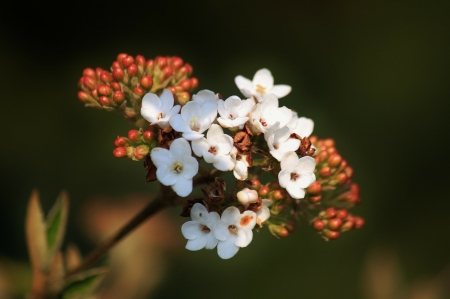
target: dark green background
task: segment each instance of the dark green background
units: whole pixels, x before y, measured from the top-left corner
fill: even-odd
[[[325,242],[308,227],[301,227],[288,239],[276,240],[265,230],[256,235],[251,245],[229,261],[221,261],[214,252],[189,252],[173,262],[168,278],[156,293],[156,298],[361,298],[362,274],[368,251],[379,246],[393,248],[409,283],[420,277],[438,274],[450,264],[449,215],[450,210],[448,161],[450,56],[449,3],[432,1],[227,1],[220,0],[189,2],[101,3],[80,2],[75,5],[64,3],[52,6],[41,3],[3,10],[0,20],[1,151],[0,225],[1,231],[0,254],[18,260],[27,259],[23,228],[26,203],[33,187],[40,190],[44,208],[48,209],[61,189],[69,190],[71,205],[68,239],[77,242],[85,253],[93,246],[80,231],[76,220],[83,202],[93,195],[121,196],[126,194],[153,191],[152,187],[144,182],[142,163],[115,159],[111,154],[115,137],[126,133],[131,127],[117,115],[85,108],[77,98],[77,83],[85,66],[108,68],[119,53],[141,54],[148,58],[160,55],[178,55],[194,66],[194,74],[200,81],[199,89],[209,89],[227,96],[240,95],[233,78],[240,74],[251,78],[256,70],[265,67],[272,71],[276,84],[290,84],[294,91],[280,102],[315,121],[315,135],[335,138],[339,151],[355,170],[354,179],[361,187],[362,204],[351,211],[366,218],[365,229],[344,234],[338,241]]]

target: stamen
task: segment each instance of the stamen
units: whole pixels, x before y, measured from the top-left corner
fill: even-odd
[[[208,151],[209,153],[210,151],[210,153],[215,155],[217,151],[216,148],[217,147],[211,146]]]
[[[299,174],[295,173],[291,173],[290,177],[291,179],[291,180],[295,181],[301,176]]]
[[[238,230],[236,226],[232,225],[231,225],[227,228],[229,228],[230,232],[237,235],[238,234]]]
[[[207,226],[203,226],[201,230],[202,231],[206,233],[211,231]]]
[[[171,171],[177,173],[181,173],[183,171],[184,165],[178,162],[177,162],[173,163],[173,164],[170,169]]]
[[[256,86],[256,92],[261,93],[261,94],[265,93],[266,88],[258,84]]]

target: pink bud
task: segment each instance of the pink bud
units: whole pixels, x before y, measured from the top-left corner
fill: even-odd
[[[251,203],[255,203],[258,199],[258,193],[254,190],[252,190],[248,188],[244,188],[244,189],[238,192],[237,194],[237,198],[240,203],[245,206]]]

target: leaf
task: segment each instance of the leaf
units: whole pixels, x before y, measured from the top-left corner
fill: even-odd
[[[46,229],[43,215],[39,199],[39,194],[37,190],[33,190],[28,204],[27,211],[25,226],[27,243],[29,253],[32,267],[34,272],[45,272],[48,266],[47,263],[47,246]]]
[[[64,284],[64,280],[63,279],[65,274],[63,260],[63,256],[62,254],[59,250],[54,256],[50,264],[48,280],[47,292],[51,294],[58,294],[62,289]]]
[[[67,282],[66,286],[63,291],[62,299],[77,298],[84,298],[89,295],[93,293],[105,276],[107,272],[107,268],[95,268],[83,272],[74,276]]]
[[[59,250],[63,240],[66,228],[68,212],[68,201],[69,201],[67,193],[65,191],[61,191],[55,203],[51,209],[47,217],[46,224],[46,237],[48,249],[48,259],[52,260],[55,253]]]
[[[69,272],[73,270],[80,265],[82,261],[82,257],[79,250],[77,246],[73,244],[69,244],[66,250],[66,262],[67,272]]]

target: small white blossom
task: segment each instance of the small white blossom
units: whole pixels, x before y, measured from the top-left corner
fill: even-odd
[[[264,136],[267,142],[271,155],[279,161],[280,161],[283,156],[286,152],[292,151],[296,151],[299,147],[301,143],[299,139],[294,138],[290,138],[291,134],[290,129],[286,126],[283,127],[272,132],[267,132]]]
[[[296,199],[304,198],[305,194],[305,189],[311,185],[315,180],[315,176],[314,171],[316,163],[314,158],[307,156],[303,157],[299,159],[295,152],[286,152],[282,158],[280,164],[281,170],[278,175],[279,183],[281,187],[285,188],[292,197]]]
[[[196,251],[204,248],[207,249],[212,249],[216,247],[218,240],[214,236],[213,229],[216,224],[220,221],[220,215],[216,212],[208,212],[204,205],[199,203],[195,203],[191,209],[190,215],[192,220],[184,223],[181,228],[182,234],[188,241],[185,248],[192,251]]]
[[[257,71],[254,76],[252,81],[240,75],[235,78],[235,82],[237,86],[243,94],[247,97],[254,96],[258,102],[263,101],[268,94],[275,94],[279,98],[283,97],[290,93],[291,87],[287,85],[273,85],[274,81],[273,77],[271,73],[268,69],[263,68]]]
[[[203,134],[211,125],[211,124],[217,115],[217,103],[207,100],[200,104],[198,102],[190,101],[185,104],[181,110],[181,113],[173,116],[170,120],[170,124],[174,130],[184,133],[181,135],[188,140],[194,140],[202,138],[204,136]]]
[[[237,148],[235,147],[234,146],[230,153],[232,158],[235,163],[235,168],[234,166],[233,173],[237,180],[246,180],[248,176],[248,167],[250,166],[248,162],[247,161],[247,156],[245,155],[240,155]]]
[[[217,170],[224,171],[229,171],[235,168],[235,163],[230,155],[230,151],[232,150],[233,146],[233,138],[228,135],[223,133],[223,129],[217,124],[212,124],[210,128],[207,133],[207,138],[202,137],[202,138],[192,141],[192,149],[195,154],[199,157],[203,157],[207,163],[212,163]]]
[[[218,103],[218,111],[220,116],[217,120],[220,125],[225,128],[232,130],[242,129],[249,118],[248,116],[250,112],[254,105],[254,101],[252,99],[242,100],[236,96],[231,96],[224,101],[219,99]]]
[[[268,207],[273,203],[273,201],[269,199],[262,199],[263,206],[261,206],[259,210],[256,212],[257,216],[257,224],[261,227],[263,223],[269,219],[270,217],[270,211]]]
[[[269,94],[263,102],[256,104],[251,112],[250,121],[251,126],[253,131],[265,133],[286,126],[290,121],[292,117],[293,111],[284,106],[282,107],[278,107],[279,103],[278,99],[274,94]]]
[[[309,137],[313,131],[314,126],[314,122],[311,119],[303,117],[298,118],[297,112],[296,114],[295,111],[291,120],[287,125],[291,130],[291,132],[296,134],[303,138],[305,137]]]
[[[173,141],[170,147],[170,150],[158,147],[153,148],[150,155],[153,163],[157,168],[156,175],[158,180],[165,186],[171,186],[177,195],[184,197],[188,195],[192,192],[193,186],[192,178],[197,174],[199,165],[197,160],[191,155],[191,148],[188,142],[182,138],[178,138]]]
[[[165,89],[162,93],[160,97],[153,93],[148,93],[144,96],[142,100],[141,115],[152,125],[156,124],[162,128],[169,126],[169,119],[180,111],[180,105],[174,106],[174,99],[173,95],[169,90]]]
[[[258,193],[254,190],[252,190],[248,188],[244,188],[236,194],[238,200],[242,205],[246,206],[250,204],[250,203],[254,203],[257,202],[258,198]]]
[[[241,214],[238,208],[234,207],[228,207],[222,214],[220,220],[213,229],[214,235],[219,241],[217,246],[218,250],[218,255],[223,259],[228,259],[234,256],[238,252],[239,248],[248,246],[251,243],[253,236],[252,230],[256,223],[256,214],[252,211],[245,211]]]

